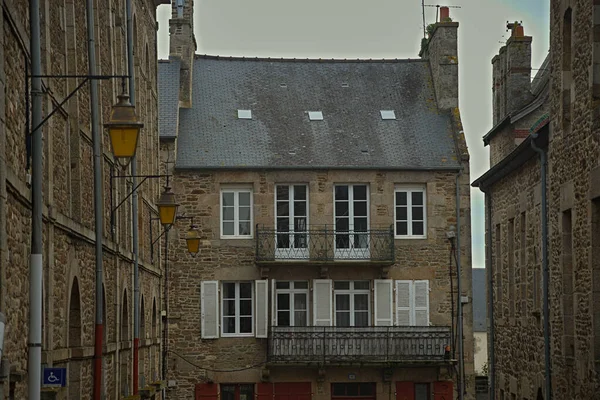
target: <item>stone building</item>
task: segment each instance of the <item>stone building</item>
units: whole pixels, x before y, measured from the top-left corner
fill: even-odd
[[[490,374],[494,398],[577,399],[598,399],[598,361],[600,357],[600,294],[598,290],[600,279],[600,133],[599,125],[600,73],[599,31],[600,7],[590,0],[552,0],[551,5],[550,54],[531,84],[525,78],[512,79],[513,74],[528,75],[530,66],[522,62],[529,57],[529,38],[522,36],[522,27],[513,27],[513,35],[494,60],[494,127],[483,139],[490,147],[490,170],[473,183],[486,193],[487,223],[487,267],[491,277],[488,294],[491,304]],[[547,266],[548,279],[544,279],[544,266]],[[545,304],[548,310],[548,318],[543,317]],[[515,55],[517,59],[516,65],[510,61]],[[542,211],[545,199],[548,209]]]
[[[195,258],[186,253],[186,223],[170,231],[168,248],[168,367],[169,397],[180,399],[248,400],[252,398],[327,399],[348,398],[413,400],[455,398],[458,384],[455,317],[459,296],[451,242],[458,240],[464,300],[464,344],[467,399],[474,398],[470,252],[469,158],[458,111],[457,23],[444,19],[435,26],[419,60],[317,60],[242,58],[196,55],[190,20],[175,17],[171,22],[171,59],[159,62],[160,123],[171,128],[161,130],[162,158],[174,160],[173,189],[178,196],[180,214],[192,218],[202,237],[200,253]],[[447,234],[457,233],[457,239],[449,240]],[[183,14],[192,13],[186,4]]]
[[[44,144],[43,215],[43,317],[42,366],[67,367],[67,387],[58,392],[58,399],[90,399],[92,394],[95,312],[95,246],[90,92],[87,83],[63,106],[58,105],[82,80],[82,78],[43,78],[44,117],[58,106],[58,110],[43,126]],[[23,399],[27,397],[27,360],[29,300],[29,263],[31,228],[31,192],[28,186],[29,160],[27,141],[29,117],[26,112],[26,100],[29,95],[26,73],[29,68],[29,0],[0,0],[0,234],[0,308],[7,318],[0,378],[2,392],[0,398]],[[103,152],[104,229],[102,233],[104,246],[104,370],[103,391],[106,399],[119,399],[132,394],[133,292],[133,275],[131,197],[114,213],[115,219],[111,224],[111,208],[127,197],[131,189],[130,179],[110,179],[113,174],[128,175],[129,171],[115,168],[106,130],[102,130]],[[159,232],[159,224],[150,220],[156,209],[154,204],[160,192],[160,181],[147,180],[139,189],[139,251],[141,312],[139,369],[140,387],[160,379],[161,275],[159,251],[150,252],[150,223],[154,224],[154,236]],[[165,1],[133,0],[136,110],[143,124],[138,151],[138,175],[159,174],[159,159],[156,42],[156,7]],[[41,0],[41,23],[42,71],[44,75],[88,75],[86,6],[83,0]],[[127,75],[125,0],[96,1],[95,21],[98,73],[104,75]],[[100,81],[100,122],[106,122],[121,90],[121,80],[109,79]]]

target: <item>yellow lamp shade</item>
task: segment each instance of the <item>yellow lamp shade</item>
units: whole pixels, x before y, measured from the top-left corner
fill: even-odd
[[[199,252],[200,240],[200,236],[199,232],[196,228],[195,226],[191,226],[189,231],[187,232],[186,237],[187,248],[189,253],[193,255],[197,254]]]
[[[169,229],[174,222],[175,222],[178,205],[175,200],[175,194],[171,190],[171,188],[167,186],[161,196],[157,204],[159,215],[160,221],[165,229]]]
[[[135,155],[140,131],[144,125],[138,121],[134,106],[130,104],[128,94],[119,94],[117,104],[112,107],[110,117],[108,122],[104,124],[109,131],[109,135],[111,143],[111,147],[114,155],[117,160],[122,166],[126,166]]]

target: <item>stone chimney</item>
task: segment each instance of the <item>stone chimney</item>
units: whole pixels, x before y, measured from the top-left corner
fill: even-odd
[[[533,98],[531,91],[531,47],[532,37],[524,35],[524,28],[520,23],[516,22],[507,24],[507,28],[511,30],[511,35],[506,44],[500,49],[499,54],[492,59],[493,71],[493,119],[495,125],[509,114],[521,109],[530,102]]]
[[[182,107],[191,108],[192,98],[192,78],[194,55],[197,48],[193,30],[193,0],[172,0],[172,16],[169,22],[170,42],[170,56],[178,58],[181,60],[179,101]]]
[[[440,7],[440,21],[428,28],[429,38],[424,40],[422,49],[420,55],[429,60],[432,73],[435,92],[436,94],[437,104],[440,109],[449,109],[458,107],[458,64],[457,43],[458,23],[451,20],[448,7]]]

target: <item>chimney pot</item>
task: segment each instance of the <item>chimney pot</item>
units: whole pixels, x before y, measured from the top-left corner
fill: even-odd
[[[514,36],[517,37],[524,37],[524,29],[522,25],[518,25],[515,30]]]
[[[445,22],[449,17],[449,7],[443,6],[441,7],[440,8],[440,22]]]

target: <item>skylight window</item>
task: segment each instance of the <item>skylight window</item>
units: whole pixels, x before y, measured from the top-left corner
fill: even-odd
[[[238,119],[252,119],[252,114],[251,110],[246,110],[238,109]]]
[[[394,120],[396,119],[395,112],[394,110],[380,110],[380,112],[382,120]]]
[[[323,115],[322,111],[310,111],[308,112],[309,118],[309,120],[313,121],[318,120],[323,120]]]

